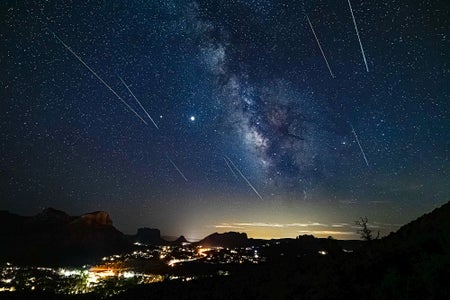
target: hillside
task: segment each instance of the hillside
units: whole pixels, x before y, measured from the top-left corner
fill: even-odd
[[[130,249],[131,244],[126,239],[124,235],[114,227],[108,213],[100,211],[84,214],[80,216],[70,216],[64,212],[49,208],[36,215],[27,217],[15,215],[5,211],[0,212],[0,255],[0,261],[8,261],[20,264],[78,264],[96,260],[102,256]]]
[[[358,252],[355,260],[350,263],[352,270],[357,271],[358,276],[351,276],[351,285],[358,288],[361,293],[369,293],[378,299],[386,298],[423,299],[449,299],[448,278],[450,278],[450,201],[442,206],[424,215],[402,227],[397,231],[382,239],[371,242]]]
[[[450,202],[411,222],[383,239],[364,243],[362,247],[356,241],[344,245],[353,246],[354,253],[343,253],[341,241],[326,239],[316,239],[310,236],[280,240],[265,251],[268,256],[265,264],[251,266],[247,265],[234,270],[229,277],[213,277],[192,282],[170,281],[147,286],[138,286],[112,298],[115,299],[178,299],[182,297],[188,299],[362,299],[450,299],[448,280],[450,276]],[[223,241],[222,236],[215,234],[202,241]],[[329,255],[321,255],[314,251],[318,246],[325,250]]]

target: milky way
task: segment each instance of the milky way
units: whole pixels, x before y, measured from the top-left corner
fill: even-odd
[[[314,1],[214,1],[169,1],[65,1],[2,1],[0,5],[0,100],[3,108],[0,123],[0,208],[23,214],[34,214],[48,205],[75,214],[98,210],[109,211],[118,229],[131,233],[139,226],[158,227],[165,234],[197,238],[216,230],[244,230],[254,237],[293,236],[309,232],[320,236],[357,237],[352,222],[365,215],[383,234],[447,201],[450,197],[449,174],[449,113],[448,6],[445,1],[378,1],[371,3],[358,1]]]

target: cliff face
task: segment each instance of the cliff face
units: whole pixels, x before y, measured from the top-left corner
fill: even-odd
[[[0,261],[11,261],[19,264],[23,263],[42,264],[81,264],[95,260],[103,256],[124,251],[130,249],[131,245],[122,233],[112,226],[112,221],[106,212],[96,212],[84,214],[80,216],[71,216],[61,211],[49,208],[33,217],[24,217],[4,212],[0,213],[0,256]]]
[[[108,213],[103,211],[99,211],[95,212],[89,213],[83,215],[79,217],[76,221],[83,222],[88,225],[95,226],[93,225],[104,226],[112,226],[112,221]]]

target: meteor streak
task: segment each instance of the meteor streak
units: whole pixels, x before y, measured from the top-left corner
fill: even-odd
[[[145,113],[157,129],[159,130],[159,128],[153,119],[148,113],[146,109],[143,107],[141,103],[134,94],[129,87],[122,78],[118,75],[117,75],[120,80],[122,83],[127,89],[139,105],[141,108]]]
[[[237,174],[236,173],[231,166],[225,157],[224,158],[224,162],[225,160],[226,164],[234,176],[236,178],[237,178]]]
[[[177,166],[169,157],[169,156],[166,155],[166,156],[169,161],[178,172],[183,178],[187,183],[188,181],[188,180],[182,172]]]
[[[332,78],[336,78],[335,77],[333,73],[326,57],[319,41],[312,24],[308,16],[306,15],[307,20],[314,36],[320,50],[325,61],[327,67],[329,71]]]
[[[360,149],[362,155],[366,163],[367,167],[369,167],[369,164],[364,151],[362,147],[358,137],[355,130],[354,129],[352,125],[353,124],[350,124],[351,128],[357,142]]]
[[[76,58],[104,85],[132,112],[145,124],[148,125],[148,124],[131,106],[118,95],[116,91],[95,72],[87,63],[68,46],[57,34],[50,30],[50,31],[59,42]],[[157,125],[147,112],[128,86],[120,76],[118,76],[121,81],[132,95],[137,102],[147,115],[157,129],[160,129]],[[166,156],[169,161],[186,182],[188,182],[188,179],[186,177],[173,161],[166,155]]]
[[[256,189],[250,182],[243,174],[239,169],[233,162],[229,157],[225,156],[224,156],[231,164],[235,169],[251,188],[256,194],[260,199],[264,201],[264,200],[257,190]]]
[[[353,21],[355,30],[356,32],[360,47],[364,62],[365,63],[366,71],[369,72],[368,64],[366,59],[364,50],[362,44],[359,34],[359,32],[357,26],[357,25],[353,12],[350,0],[348,0],[348,2],[349,6]]]
[[[74,56],[92,73],[95,77],[109,89],[122,103],[140,119],[143,123],[147,125],[147,123],[133,108],[128,105],[128,103],[123,100],[111,87],[111,86],[106,83],[89,65],[68,46],[57,34],[51,31],[50,31],[59,42]]]

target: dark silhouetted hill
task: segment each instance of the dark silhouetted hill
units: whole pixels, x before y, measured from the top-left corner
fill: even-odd
[[[365,244],[354,261],[352,268],[358,271],[359,276],[353,276],[352,286],[359,286],[361,295],[365,293],[371,293],[375,299],[450,299],[450,291],[448,283],[450,276],[450,201],[442,206],[400,228],[397,232],[393,233],[382,239]]]
[[[396,232],[391,234],[385,238],[385,241],[399,242],[404,243],[416,243],[418,239],[434,237],[434,238],[443,239],[448,241],[450,228],[450,202],[447,203],[429,213],[425,214],[417,219],[403,226]]]
[[[214,233],[206,237],[196,244],[208,247],[223,247],[227,248],[248,246],[249,240],[246,233],[230,232],[225,233]]]
[[[112,222],[107,212],[100,211],[84,214],[80,216],[70,216],[62,211],[49,208],[34,216],[28,217],[16,215],[5,211],[0,212],[0,257],[0,261],[9,261],[19,264],[79,264],[95,260],[103,256],[128,250],[131,245],[122,233],[112,226]]]
[[[133,242],[138,242],[143,244],[152,245],[163,245],[167,243],[166,241],[161,238],[160,230],[159,229],[149,228],[143,227],[145,228],[139,228],[137,231],[136,235],[129,236],[129,239]]]
[[[450,275],[450,202],[404,226],[397,231],[382,239],[369,242],[353,241],[343,243],[332,239],[317,239],[311,236],[300,236],[296,239],[271,240],[260,254],[267,257],[266,263],[255,265],[243,265],[230,271],[230,276],[206,278],[189,282],[175,281],[164,282],[147,286],[138,286],[113,297],[115,299],[293,299],[450,299],[448,280]],[[216,233],[203,239],[199,244],[214,246],[243,245],[247,242],[245,235],[237,233],[220,234]],[[351,253],[342,250],[350,248],[355,251]],[[318,253],[317,249],[325,250],[326,254]]]
[[[110,299],[381,299],[450,299],[449,279],[450,275],[450,202],[404,226],[397,231],[384,238],[368,242],[356,241],[343,242],[332,239],[317,239],[312,236],[300,236],[295,239],[283,239],[267,241],[248,239],[245,233],[230,232],[222,234],[214,233],[197,243],[204,246],[240,247],[258,244],[258,254],[265,258],[265,263],[206,264],[197,261],[176,267],[172,270],[181,274],[192,274],[192,272],[183,273],[190,268],[198,268],[201,275],[205,267],[216,272],[207,274],[217,274],[190,281],[168,280],[156,284],[134,286]],[[52,211],[40,216],[39,224],[73,224],[80,217],[71,217],[58,212]],[[0,218],[9,224],[15,224],[17,233],[30,229],[28,222],[36,222],[35,219],[0,212]],[[112,226],[106,225],[108,218],[98,216],[89,220],[103,220],[103,225],[88,225],[91,226]],[[218,276],[226,270],[229,276]],[[6,229],[1,226],[2,238]],[[350,248],[353,252],[343,251]]]
[[[186,243],[190,243],[190,242],[186,240],[186,239],[183,235],[179,237],[175,240],[171,242],[171,244],[178,245],[182,245]]]

